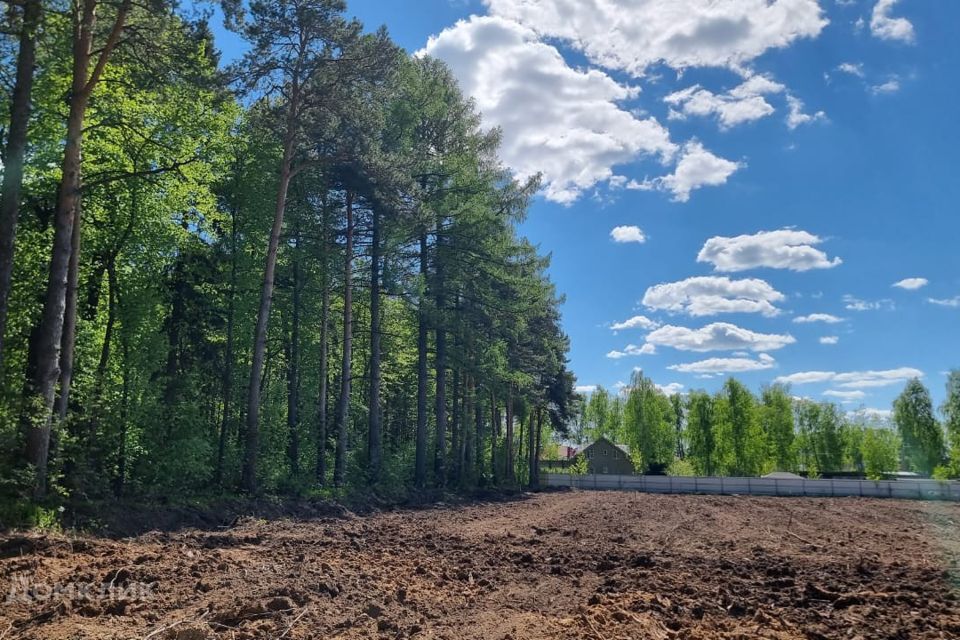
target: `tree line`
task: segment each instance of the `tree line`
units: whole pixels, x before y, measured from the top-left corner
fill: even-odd
[[[228,23],[249,45],[243,59],[221,66],[206,18],[188,19],[172,3],[123,0],[24,0],[8,3],[0,64],[8,113],[3,125],[3,180],[0,201],[0,494],[6,499],[100,498],[114,495],[173,496],[227,490],[301,493],[331,486],[453,487],[534,482],[545,433],[568,425],[574,401],[573,377],[566,367],[568,340],[560,328],[560,297],[545,273],[550,261],[517,232],[539,180],[515,181],[497,160],[499,133],[482,129],[479,116],[442,62],[405,54],[383,30],[371,32],[347,17],[341,0],[259,0],[223,3]]]
[[[889,473],[905,470],[940,478],[960,478],[960,370],[953,370],[947,378],[947,398],[937,415],[929,391],[919,379],[910,380],[895,401],[889,420],[864,411],[848,412],[836,404],[792,396],[789,387],[777,383],[762,388],[758,396],[735,378],[729,378],[715,395],[696,390],[684,395],[665,393],[641,372],[636,372],[630,384],[615,394],[601,388],[579,398],[571,434],[581,444],[602,436],[629,447],[638,472],[689,475],[757,476],[773,471],[802,472],[812,476],[847,471],[878,479]]]

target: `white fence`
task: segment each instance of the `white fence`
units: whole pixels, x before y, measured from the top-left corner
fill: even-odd
[[[653,493],[699,494],[727,495],[734,494],[765,496],[852,497],[872,497],[910,499],[926,499],[960,501],[960,482],[953,482],[917,479],[886,481],[835,479],[789,479],[738,477],[702,477],[603,475],[597,474],[583,475],[547,473],[542,475],[542,486],[603,490],[629,490]]]

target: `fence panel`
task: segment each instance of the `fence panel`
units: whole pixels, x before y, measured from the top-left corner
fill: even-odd
[[[960,482],[950,482],[919,479],[884,481],[837,479],[797,479],[726,477],[635,476],[598,474],[586,475],[544,473],[542,477],[542,486],[603,490],[629,490],[653,493],[732,495],[834,497],[864,497],[960,501]]]

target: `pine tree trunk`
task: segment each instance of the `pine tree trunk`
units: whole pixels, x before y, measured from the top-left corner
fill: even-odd
[[[280,167],[280,177],[273,222],[269,242],[255,330],[252,361],[248,391],[246,425],[245,452],[242,474],[242,487],[251,494],[257,490],[257,461],[259,450],[259,419],[261,388],[261,375],[263,371],[267,334],[267,328],[272,300],[276,263],[288,189],[291,180],[295,135],[295,122],[297,111],[297,90],[295,85],[291,104],[289,110],[283,154]]]
[[[505,459],[504,478],[508,485],[514,485],[516,478],[515,469],[514,446],[514,414],[513,391],[512,386],[508,390],[506,406],[505,452]]]
[[[296,479],[300,474],[299,460],[300,456],[299,429],[300,353],[301,274],[299,251],[299,228],[296,234],[293,263],[292,267],[293,271],[292,314],[288,368],[288,404],[287,419],[289,436],[288,449],[288,456],[290,464],[291,474]]]
[[[368,433],[368,451],[369,475],[371,482],[376,482],[380,479],[383,453],[382,442],[381,399],[381,331],[380,292],[380,248],[381,224],[379,207],[374,206],[372,214],[371,263],[370,298],[370,348],[368,412],[369,416]]]
[[[31,100],[36,52],[36,43],[42,16],[42,0],[24,0],[22,22],[14,83],[11,98],[9,130],[3,156],[3,180],[0,192],[0,371],[3,366],[4,340],[13,267],[16,230],[18,221],[27,137],[31,108]]]
[[[427,293],[424,289],[420,294],[418,307],[418,357],[417,390],[417,418],[415,456],[415,486],[422,489],[426,483],[427,433],[427,407],[428,363],[427,359],[428,335]],[[421,229],[419,241],[420,247],[420,268],[421,284],[425,289],[428,270],[426,229]]]
[[[354,223],[353,214],[353,194],[348,191],[346,195],[346,230],[344,272],[343,344],[342,351],[341,386],[336,418],[337,440],[334,473],[334,486],[339,487],[343,486],[346,476],[346,463],[352,368],[352,270]]]
[[[434,291],[436,307],[435,344],[436,348],[435,363],[435,408],[436,430],[435,472],[437,485],[441,487],[446,486],[447,463],[447,409],[446,386],[447,350],[445,323],[445,290],[442,248],[443,241],[441,221],[438,220],[436,230],[436,250]]]
[[[222,411],[214,485],[219,486],[223,485],[226,448],[229,426],[232,421],[233,407],[232,403],[233,389],[234,343],[237,278],[238,266],[238,208],[235,204],[231,209],[231,263],[228,299],[225,356],[224,368],[221,381]]]
[[[81,204],[78,199],[73,228],[71,234],[71,254],[68,265],[67,288],[65,296],[65,311],[61,342],[60,365],[60,389],[55,403],[54,412],[60,422],[65,420],[68,412],[70,392],[72,387],[73,372],[75,356],[74,352],[76,335],[77,319],[79,267],[79,259],[81,248],[82,223],[81,218]]]
[[[21,422],[26,435],[26,460],[34,469],[33,495],[37,498],[45,496],[52,416],[56,387],[59,377],[68,274],[74,224],[80,200],[81,174],[81,150],[84,121],[90,93],[88,74],[95,21],[96,0],[85,0],[79,14],[74,17],[72,85],[70,95],[66,135],[54,221],[54,231],[47,285],[40,322],[30,345],[36,367],[33,375],[26,382],[24,411]]]
[[[316,476],[318,485],[323,486],[326,481],[327,470],[326,459],[327,431],[327,414],[329,381],[328,379],[330,294],[329,261],[328,257],[330,237],[328,215],[326,198],[324,196],[322,204],[322,271],[320,358],[320,383],[317,416],[317,446]]]
[[[450,474],[451,482],[455,485],[459,484],[460,478],[460,466],[461,446],[462,446],[460,429],[461,411],[460,405],[461,399],[461,391],[460,368],[454,368],[452,375],[452,399],[451,404],[452,408],[451,431],[451,445],[449,458]]]
[[[491,390],[490,397],[491,438],[490,454],[491,464],[491,472],[493,484],[498,485],[502,476],[499,467],[499,457],[497,454],[497,447],[500,434],[500,415],[495,393]]]

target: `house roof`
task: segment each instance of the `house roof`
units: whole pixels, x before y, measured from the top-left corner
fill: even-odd
[[[623,444],[616,444],[608,438],[604,436],[600,436],[597,440],[586,444],[576,449],[577,455],[601,441],[603,441],[621,450],[629,457],[630,455],[630,450],[629,445]]]

